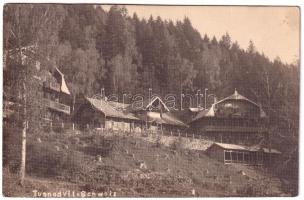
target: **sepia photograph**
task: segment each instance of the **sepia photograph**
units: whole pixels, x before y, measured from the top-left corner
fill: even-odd
[[[148,5],[36,3],[3,3],[3,56],[2,158],[2,196],[9,197],[65,198],[148,197],[296,197],[299,193],[299,129],[300,87],[300,6],[165,5]]]

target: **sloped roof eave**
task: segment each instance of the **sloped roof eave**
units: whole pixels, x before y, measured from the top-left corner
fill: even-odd
[[[213,143],[209,148],[214,145],[219,147],[223,149],[231,150],[242,151],[256,152],[261,151],[265,153],[281,154],[281,152],[275,149],[271,149],[270,151],[270,153],[268,148],[262,148],[259,146],[246,146],[234,144],[222,143]]]
[[[67,94],[70,95],[71,95],[71,94],[68,88],[65,80],[64,75],[58,68],[59,67],[55,67],[55,68],[60,75],[61,77],[61,83],[60,88],[62,92]]]
[[[96,106],[97,100],[98,99],[88,98],[90,97],[85,97],[87,101],[91,104],[94,109],[103,113],[106,117],[110,117],[123,119],[136,120],[141,120],[139,119],[138,118],[134,116],[130,116],[129,112],[128,114],[127,114],[120,111],[115,110],[112,106],[106,103],[104,104],[110,107],[106,109],[102,109],[101,106],[97,105]],[[97,101],[103,102],[103,100],[99,100]],[[106,108],[105,106],[104,108]],[[114,113],[111,113],[112,112]]]
[[[189,123],[192,123],[204,117],[214,117],[214,105],[216,104],[212,104],[212,106],[208,109],[200,111]]]
[[[223,102],[227,100],[241,100],[251,102],[249,103],[256,105],[254,106],[260,107],[260,105],[259,105],[253,101],[245,97],[244,96],[237,93],[238,94],[233,94],[221,100],[220,100],[213,104],[217,104]]]

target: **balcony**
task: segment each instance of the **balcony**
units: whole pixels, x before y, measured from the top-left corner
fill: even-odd
[[[265,132],[268,130],[264,127],[253,127],[247,126],[249,127],[243,126],[222,126],[208,125],[203,127],[204,131],[209,132],[253,132],[251,133],[260,132]]]
[[[43,99],[44,105],[48,107],[57,111],[62,112],[66,114],[70,114],[70,106],[68,106],[64,104],[59,103],[48,99]]]
[[[59,84],[55,82],[44,82],[43,84],[45,88],[48,88],[55,91],[60,92],[60,84]]]

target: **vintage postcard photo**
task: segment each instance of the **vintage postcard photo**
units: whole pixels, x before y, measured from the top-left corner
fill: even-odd
[[[290,197],[298,195],[299,172],[299,104],[300,70],[300,8],[293,6],[255,6],[117,5],[87,4],[9,4],[3,4],[3,107],[2,112],[3,164],[2,168],[3,196],[10,197],[234,197]]]

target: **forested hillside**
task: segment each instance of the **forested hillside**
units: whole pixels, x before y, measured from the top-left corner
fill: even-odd
[[[4,45],[5,59],[7,66],[13,62],[9,59],[10,49],[35,45],[36,49],[34,56],[39,59],[43,66],[58,66],[63,71],[74,96],[84,94],[89,96],[100,93],[101,88],[105,88],[106,95],[117,94],[122,96],[123,93],[148,93],[148,88],[152,88],[154,93],[164,96],[169,93],[179,96],[181,92],[187,94],[194,94],[199,89],[208,88],[208,92],[215,94],[219,98],[232,94],[235,88],[242,94],[261,104],[269,117],[275,138],[284,139],[285,137],[297,139],[299,112],[299,63],[289,64],[282,63],[279,58],[271,61],[263,54],[255,50],[254,41],[250,41],[247,49],[241,49],[236,41],[232,42],[228,32],[220,38],[200,34],[192,25],[190,20],[186,17],[181,21],[162,20],[160,16],[152,16],[148,19],[140,19],[136,14],[130,13],[122,6],[112,6],[107,13],[101,6],[82,5],[36,4],[38,5],[20,4],[5,6],[4,11]]]
[[[299,96],[300,73],[299,60],[292,64],[282,63],[279,58],[272,61],[264,54],[256,50],[254,41],[250,41],[247,49],[241,49],[236,41],[232,41],[228,32],[219,39],[209,35],[202,35],[192,25],[190,20],[186,17],[181,21],[171,21],[165,20],[158,16],[152,16],[148,19],[141,19],[136,14],[130,13],[122,6],[112,6],[109,11],[105,11],[100,5],[96,6],[86,4],[78,5],[43,4],[6,4],[4,8],[4,84],[4,96],[17,95],[21,99],[23,94],[27,94],[27,102],[21,100],[20,105],[27,105],[27,114],[36,122],[41,113],[37,92],[38,88],[29,77],[34,77],[37,73],[33,66],[42,69],[51,69],[56,66],[64,73],[68,85],[74,97],[82,95],[90,96],[100,93],[104,87],[106,95],[115,94],[121,96],[126,93],[147,95],[150,87],[157,94],[163,97],[168,94],[175,94],[178,100],[181,93],[195,95],[199,89],[203,92],[208,87],[208,94],[214,94],[220,99],[233,93],[235,88],[243,95],[260,104],[268,116],[270,139],[272,147],[281,150],[283,154],[281,162],[272,170],[284,178],[291,179],[297,183],[298,176]],[[31,52],[28,56],[33,61],[31,65],[24,64],[22,53],[24,49]],[[210,106],[213,99],[209,98],[206,103]],[[14,58],[12,54],[17,52],[21,55]],[[185,97],[184,104],[189,103]],[[40,63],[38,67],[36,61]]]

